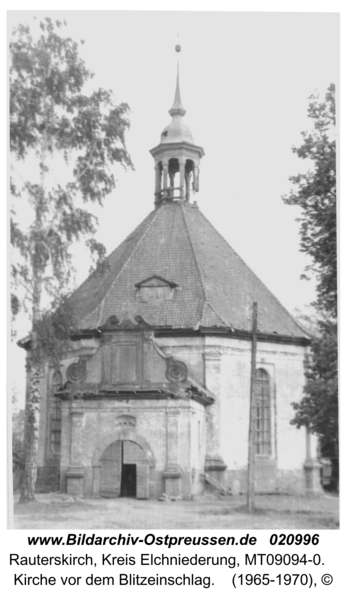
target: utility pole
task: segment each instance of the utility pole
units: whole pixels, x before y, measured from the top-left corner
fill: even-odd
[[[251,375],[250,398],[249,425],[248,456],[248,482],[247,503],[250,514],[253,512],[255,504],[255,405],[256,383],[256,360],[257,338],[257,304],[255,301],[253,305],[252,332],[251,363]]]

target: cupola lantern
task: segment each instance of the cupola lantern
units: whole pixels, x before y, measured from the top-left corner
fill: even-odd
[[[176,87],[173,107],[168,111],[173,120],[162,132],[159,145],[149,151],[155,160],[155,206],[167,201],[190,202],[190,192],[199,192],[199,163],[204,154],[203,148],[194,144],[193,138],[189,127],[183,122],[183,118],[186,113],[181,100],[179,78],[179,66],[178,64]],[[177,45],[175,49],[178,53],[182,48]]]

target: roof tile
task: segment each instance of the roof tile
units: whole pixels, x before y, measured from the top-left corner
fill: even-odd
[[[92,329],[103,325],[112,314],[120,320],[140,315],[146,322],[156,327],[170,327],[174,329],[208,327],[230,327],[235,330],[250,331],[252,318],[251,311],[253,302],[258,302],[258,330],[263,333],[308,338],[306,334],[287,311],[204,216],[196,206],[177,202],[167,202],[149,214],[146,218],[107,259],[108,268],[102,273],[95,271],[73,294],[80,316],[80,328]],[[171,299],[165,298],[155,298],[145,301],[137,292],[136,284],[152,277],[161,278],[176,285]]]

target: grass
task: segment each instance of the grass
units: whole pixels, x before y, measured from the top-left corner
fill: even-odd
[[[240,529],[335,529],[339,527],[339,500],[337,495],[326,493],[319,497],[268,495],[256,496],[255,511],[249,515],[245,496],[219,496],[205,495],[195,500],[175,502],[161,502],[154,500],[138,500],[130,498],[104,499],[75,499],[66,495],[50,493],[37,495],[36,502],[19,505],[17,497],[14,504],[14,528],[21,529],[117,530],[128,529],[225,529],[229,530]]]

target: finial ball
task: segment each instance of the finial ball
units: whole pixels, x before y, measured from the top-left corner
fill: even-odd
[[[175,47],[175,51],[178,52],[182,51],[181,50],[181,46],[180,45],[176,45]]]

